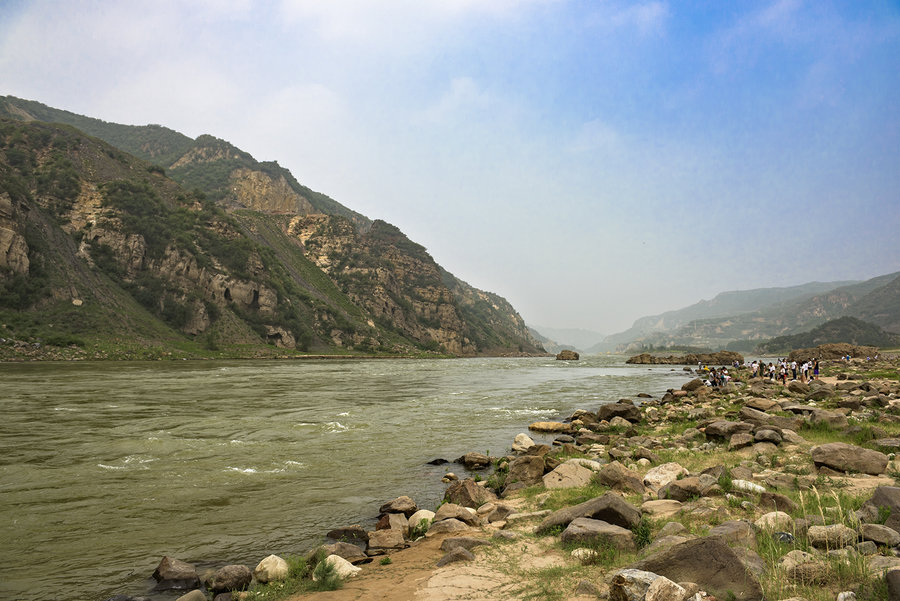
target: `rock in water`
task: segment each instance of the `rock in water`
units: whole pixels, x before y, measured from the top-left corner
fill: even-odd
[[[156,590],[188,590],[200,587],[200,580],[195,567],[193,565],[183,561],[165,556],[160,562],[152,576],[157,581]]]
[[[563,350],[556,355],[556,360],[578,360],[581,358],[577,352],[570,350]]]

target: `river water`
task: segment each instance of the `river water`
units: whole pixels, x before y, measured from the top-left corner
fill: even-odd
[[[461,465],[431,466],[427,462],[438,457],[452,460],[469,451],[505,455],[515,435],[534,421],[556,419],[643,392],[659,397],[666,389],[679,386],[689,377],[678,367],[625,366],[623,357],[596,356],[569,363],[547,358],[423,360],[375,360],[0,364],[0,598],[10,600],[98,601],[118,593],[149,594],[150,575],[164,554],[208,567],[240,562],[253,566],[266,555],[299,553],[314,547],[331,528],[357,523],[372,528],[380,504],[405,493],[424,508],[435,509],[443,493],[442,475],[449,470],[464,475]]]

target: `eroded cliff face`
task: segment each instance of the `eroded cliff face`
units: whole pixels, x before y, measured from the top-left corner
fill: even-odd
[[[266,173],[246,168],[238,168],[231,173],[231,184],[236,203],[242,207],[253,210],[271,214],[306,215],[315,211],[307,199],[296,193],[283,176],[273,177]]]
[[[458,312],[452,293],[442,282],[440,269],[423,248],[411,242],[395,228],[383,222],[376,221],[367,233],[359,233],[350,221],[342,217],[321,215],[310,215],[291,219],[287,231],[302,243],[307,257],[330,276],[352,300],[367,311],[375,321],[384,324],[427,347],[442,347],[447,352],[458,355],[472,355],[478,350],[465,335],[465,324]]]
[[[29,270],[28,246],[24,236],[23,220],[19,214],[22,209],[15,206],[9,194],[3,191],[0,195],[0,269],[5,269],[19,275],[26,275]]]

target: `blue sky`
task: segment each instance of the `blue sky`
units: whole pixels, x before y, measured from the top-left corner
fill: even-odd
[[[471,284],[506,296],[529,323],[559,328],[578,327],[609,333],[625,329],[638,317],[681,307],[722,291],[871,277],[900,270],[900,4],[893,2],[798,0],[716,2],[516,0],[331,0],[144,2],[35,1],[0,4],[0,91],[117,123],[159,123],[193,136],[208,133],[228,140],[261,160],[277,160],[305,184],[370,217],[388,220],[427,248],[440,264]]]

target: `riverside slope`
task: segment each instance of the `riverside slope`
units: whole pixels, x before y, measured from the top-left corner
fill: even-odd
[[[0,354],[7,357],[42,356],[35,345],[82,348],[51,356],[78,358],[186,356],[265,356],[300,353],[497,355],[544,353],[514,308],[501,297],[473,288],[442,269],[425,250],[388,223],[363,217],[327,197],[303,187],[278,164],[261,163],[226,142],[204,135],[193,142],[166,128],[119,126],[8,97],[0,99],[0,112],[15,119],[0,119],[0,311],[4,324]],[[38,119],[68,122],[111,140],[117,147],[66,125],[42,123]],[[127,153],[124,148],[143,154],[144,159]]]

